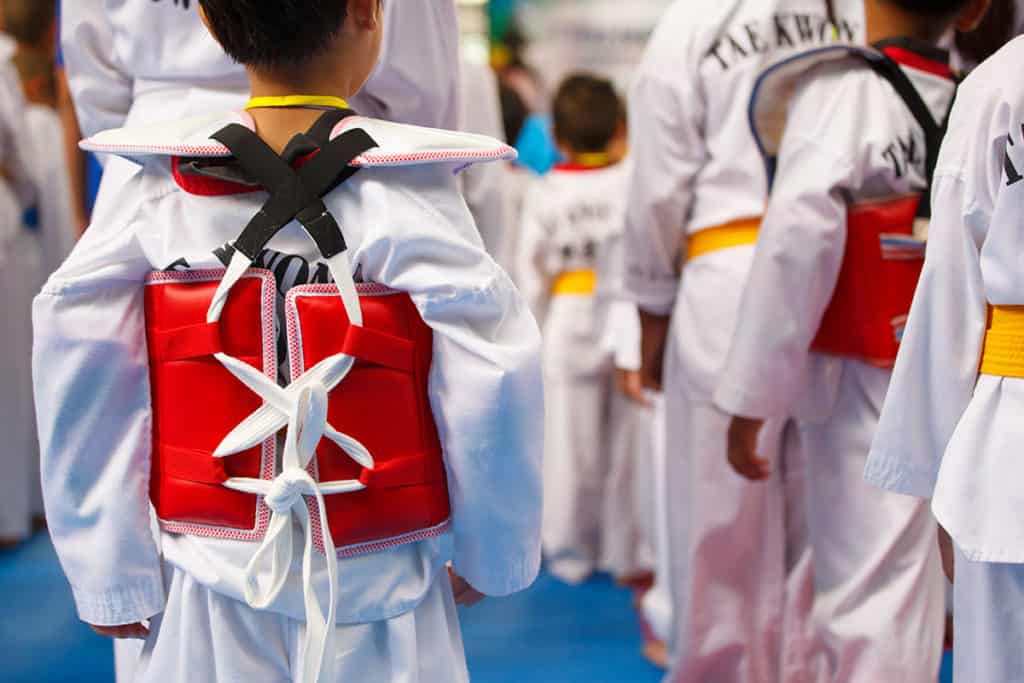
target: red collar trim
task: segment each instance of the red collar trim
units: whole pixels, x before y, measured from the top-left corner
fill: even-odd
[[[247,194],[264,191],[263,187],[243,184],[207,176],[182,173],[181,165],[191,160],[185,157],[173,156],[171,160],[171,168],[173,177],[177,185],[186,193],[198,196],[213,197]],[[292,165],[296,169],[300,168],[319,152],[315,151],[295,159]]]
[[[949,64],[944,62],[931,59],[904,47],[892,46],[885,46],[881,51],[887,56],[900,65],[929,73],[943,78],[954,79],[954,74]]]

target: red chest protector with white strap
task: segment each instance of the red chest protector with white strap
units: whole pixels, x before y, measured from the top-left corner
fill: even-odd
[[[151,497],[162,525],[169,531],[242,540],[259,540],[267,534],[273,506],[283,510],[304,496],[315,546],[345,555],[373,551],[435,535],[447,528],[450,511],[445,470],[428,394],[428,381],[433,351],[432,334],[408,295],[376,285],[354,285],[341,231],[319,198],[352,175],[347,162],[375,144],[361,130],[352,131],[329,143],[297,173],[242,126],[230,126],[215,137],[231,149],[241,166],[271,191],[271,200],[235,243],[236,251],[228,270],[154,274],[147,283],[145,301],[153,409],[153,451]],[[317,243],[338,284],[299,286],[287,293],[286,318],[291,387],[277,387],[278,361],[274,334],[275,284],[272,273],[248,267],[261,249],[294,216]],[[322,423],[313,426],[316,398],[307,395],[319,388],[325,401]],[[308,482],[295,475],[296,465],[308,472]],[[314,439],[304,454],[302,440]],[[285,433],[283,453],[277,435]],[[312,482],[324,496],[313,496]]]

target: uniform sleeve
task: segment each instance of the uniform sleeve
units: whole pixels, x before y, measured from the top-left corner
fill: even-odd
[[[994,195],[1003,183],[1001,163],[1003,156],[986,143],[978,145],[983,163],[993,165],[970,179],[976,160],[969,154],[952,153],[957,146],[950,142],[967,135],[983,136],[991,132],[984,126],[958,120],[959,111],[984,108],[976,104],[988,98],[977,92],[975,97],[961,97],[945,146],[933,190],[933,213],[924,268],[912,307],[865,474],[868,481],[891,491],[931,499],[935,487],[942,457],[956,427],[973,396],[987,321],[987,298],[982,277],[980,251],[986,237],[991,217],[992,200],[973,197],[970,188],[981,186],[980,196]],[[1007,129],[1000,126],[999,136]]]
[[[527,588],[538,575],[540,561],[541,479],[540,471],[543,443],[543,395],[540,371],[540,335],[531,312],[505,272],[486,254],[470,215],[451,178],[428,166],[396,172],[408,181],[399,187],[392,183],[389,205],[410,205],[416,212],[391,223],[388,236],[368,234],[357,256],[366,277],[411,294],[426,322],[434,331],[434,357],[429,389],[446,461],[453,512],[454,569],[480,591],[490,595],[504,595]]]
[[[80,619],[93,625],[121,625],[147,619],[163,610],[164,596],[158,551],[150,526],[149,484],[151,432],[149,380],[143,309],[143,280],[148,267],[128,221],[116,225],[92,226],[66,263],[53,275],[33,303],[33,376],[41,451],[41,470],[46,515],[52,540],[72,588]]]
[[[651,313],[665,315],[671,312],[678,287],[677,263],[693,198],[694,179],[707,160],[701,121],[704,115],[702,101],[690,85],[674,71],[665,74],[648,64],[637,77],[630,98],[631,153],[633,164],[626,218],[626,260],[625,295],[642,309]]]
[[[786,417],[800,393],[812,342],[835,289],[845,249],[846,233],[846,207],[842,188],[849,187],[854,171],[852,162],[833,153],[830,148],[802,136],[803,126],[793,123],[801,119],[794,115],[781,144],[775,185],[762,226],[751,271],[741,305],[737,330],[714,399],[718,407],[731,414],[754,418]],[[805,97],[804,105],[815,101]]]
[[[489,163],[473,166],[461,174],[464,195],[476,222],[488,251],[501,264],[507,264],[509,255],[502,250],[508,242],[506,221],[508,216],[506,190],[507,165],[503,163]],[[462,68],[459,130],[486,135],[499,139],[504,137],[497,81],[490,67],[464,64]]]
[[[384,41],[378,66],[360,93],[350,100],[355,109],[365,115],[398,122],[452,130],[458,128],[458,83],[459,71],[457,14],[454,0],[404,0],[384,3],[385,20]]]
[[[524,298],[538,320],[543,323],[546,316],[550,287],[549,277],[544,266],[544,255],[549,247],[548,242],[548,231],[544,225],[541,211],[545,205],[544,201],[543,180],[535,179],[525,194],[518,237],[513,271],[515,280]]]
[[[101,131],[123,126],[130,110],[133,99],[133,82],[117,59],[113,48],[115,36],[104,6],[104,0],[76,0],[63,4],[61,20],[61,44],[67,76],[82,134],[89,137]]]

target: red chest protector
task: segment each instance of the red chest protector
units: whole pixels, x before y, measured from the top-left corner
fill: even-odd
[[[355,174],[348,162],[376,144],[361,130],[351,131],[325,146],[297,172],[242,126],[231,126],[214,136],[231,149],[241,166],[270,190],[271,198],[234,244],[235,252],[227,270],[153,274],[147,283],[145,300],[153,417],[152,500],[162,524],[168,531],[241,540],[263,540],[273,546],[297,513],[318,550],[345,555],[370,552],[436,535],[447,529],[450,509],[444,462],[427,389],[433,353],[432,334],[408,295],[376,285],[354,285],[343,234],[319,197]],[[250,268],[252,261],[278,231],[295,218],[317,244],[338,284],[299,286],[288,292],[285,310],[291,385],[278,387],[275,335],[275,280],[270,272]]]
[[[811,349],[817,352],[858,359],[883,368],[891,368],[895,362],[906,321],[924,262],[924,243],[913,238],[914,225],[919,213],[920,196],[914,195],[895,199],[856,205],[848,212],[846,245],[843,263],[834,293]]]
[[[372,455],[376,464],[371,470],[348,458],[335,443],[325,438],[320,443],[310,470],[317,481],[359,480],[366,489],[326,498],[327,523],[335,544],[342,554],[379,549],[440,532],[450,516],[445,470],[427,389],[432,355],[432,334],[407,295],[377,286],[359,286],[364,325],[350,325],[336,285],[312,285],[294,288],[288,295],[286,307],[289,360],[294,380],[328,356],[344,353],[357,359],[349,374],[329,395],[328,421],[334,428],[358,440]],[[279,448],[275,437],[243,452],[220,459],[212,455],[224,438],[262,404],[260,398],[226,369],[212,354],[221,351],[248,364],[275,381],[278,366],[274,338],[275,284],[271,272],[250,269],[233,288],[218,323],[205,323],[207,311],[225,271],[158,273],[150,277],[145,296],[153,407],[153,454],[151,496],[161,522],[169,531],[253,541],[264,535],[271,513],[260,496],[224,487],[229,478],[274,479]]]

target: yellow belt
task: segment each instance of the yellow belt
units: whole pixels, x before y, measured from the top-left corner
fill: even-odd
[[[689,236],[688,241],[686,259],[690,261],[706,254],[734,247],[756,244],[761,222],[761,217],[754,217],[730,222],[722,225],[701,230]]]
[[[985,339],[980,367],[980,374],[1017,378],[1024,378],[1024,306],[992,306],[989,313],[989,324]]]
[[[551,293],[556,296],[563,295],[588,295],[592,294],[596,291],[597,283],[597,273],[593,270],[566,271],[556,277],[551,288]]]

